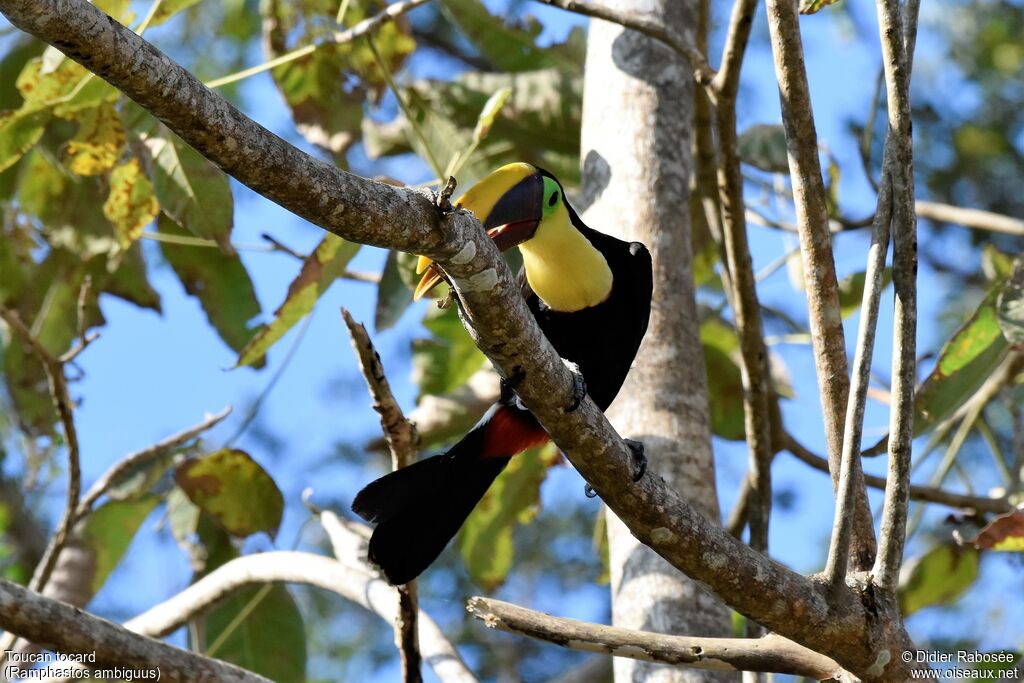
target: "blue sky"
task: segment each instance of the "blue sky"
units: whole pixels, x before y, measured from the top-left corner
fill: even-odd
[[[72,388],[83,404],[75,414],[81,442],[83,478],[88,484],[119,458],[199,420],[203,414],[233,403],[235,415],[209,434],[208,444],[218,445],[233,435],[247,408],[279,368],[298,333],[294,330],[272,349],[266,370],[229,370],[236,357],[211,331],[197,302],[187,296],[151,242],[144,245],[154,267],[153,282],[164,299],[162,317],[106,296],[101,303],[108,321],[101,338],[79,358],[86,377]],[[238,442],[270,471],[286,495],[288,508],[276,547],[290,549],[306,516],[298,497],[304,487],[313,485],[317,501],[347,503],[356,490],[376,475],[381,465],[372,454],[364,467],[346,466],[331,456],[338,441],[358,445],[377,433],[377,419],[364,395],[338,308],[348,307],[358,321],[373,322],[374,286],[342,281],[320,301],[298,351],[261,408],[258,426],[274,435],[274,444],[248,433]],[[867,4],[802,19],[819,139],[843,165],[841,199],[848,215],[861,216],[873,209],[873,196],[863,178],[848,121],[864,117],[880,61],[876,43],[866,43],[856,35],[874,36],[875,17]],[[832,513],[832,493],[826,477],[781,452],[772,470],[777,489],[797,492],[797,504],[789,511],[776,506],[770,541],[771,555],[804,572],[822,567]],[[186,586],[190,575],[187,561],[152,517],[142,529],[126,559],[92,606],[99,612],[122,618],[142,610]],[[234,242],[258,243],[260,233],[268,232],[306,253],[319,241],[322,232],[235,183],[236,211]],[[820,413],[809,346],[783,345],[772,348],[785,362],[798,396],[782,405],[787,425],[810,448],[824,454]],[[1021,576],[1008,562],[986,558],[983,579],[967,599],[982,606],[978,612],[957,609],[955,627],[928,609],[910,620],[911,633],[919,638],[957,635],[965,621],[983,623],[1006,589],[1021,590]],[[739,116],[741,129],[753,124],[779,122],[779,105],[762,9],[755,23],[754,42],[744,69]],[[418,328],[419,313],[408,313],[397,328],[373,336],[403,407],[412,409],[416,394],[409,378],[408,343]],[[297,270],[297,261],[281,253],[242,252],[264,311],[273,312]],[[266,74],[247,80],[242,89],[246,112],[277,133],[291,130],[289,115]],[[934,324],[946,301],[948,284],[938,275],[922,267],[919,348],[937,348],[943,331]],[[718,442],[715,447],[722,510],[729,510],[747,458],[744,444]],[[538,592],[534,607],[580,618],[603,619],[607,609],[606,589],[599,587],[567,602]],[[981,633],[984,647],[1020,647],[1024,624],[1024,607],[1002,603],[1002,619],[969,632]],[[922,29],[916,73],[919,88],[942,87],[940,42],[927,34],[927,23]],[[750,228],[755,269],[760,269],[794,246],[792,240],[766,228]],[[762,299],[805,319],[784,268],[761,285]],[[544,509],[557,509],[557,498],[582,493],[582,481],[570,467],[556,468],[543,490]],[[840,236],[836,252],[840,275],[863,270],[867,234]],[[522,6],[545,21],[545,38],[557,39],[581,21],[576,17],[538,4]],[[884,299],[875,367],[880,377],[889,377],[888,341],[891,337],[891,290]],[[887,429],[885,406],[869,405],[864,439],[872,441]],[[964,232],[941,236],[943,248],[963,259],[975,259]],[[364,247],[351,267],[375,272],[383,262],[383,252]],[[157,45],[173,52],[170,29],[159,28],[146,35]],[[423,165],[388,170],[406,181],[422,179]],[[426,595],[426,602],[455,608],[463,596]],[[61,479],[47,498],[56,517],[64,485]],[[422,77],[438,67],[429,60],[419,60],[411,71]],[[724,25],[729,6],[715,1],[715,25]],[[845,323],[851,350],[857,323],[856,315]],[[867,468],[884,475],[884,460],[874,459]],[[249,542],[251,550],[271,547],[266,538]],[[391,680],[395,670],[385,667],[375,680]],[[874,491],[871,499],[877,510],[882,497]],[[941,519],[947,511],[936,509],[931,518]],[[308,149],[299,137],[288,138]],[[908,555],[921,547],[915,540]]]

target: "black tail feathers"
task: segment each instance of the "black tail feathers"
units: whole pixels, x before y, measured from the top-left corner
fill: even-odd
[[[380,568],[389,583],[399,585],[413,580],[437,558],[510,459],[506,457],[480,458],[482,429],[469,434],[447,453],[425,459],[386,475],[366,486],[355,498],[351,509],[369,522],[377,524],[369,544],[369,560]]]

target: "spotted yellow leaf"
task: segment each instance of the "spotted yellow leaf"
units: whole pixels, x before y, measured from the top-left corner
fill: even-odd
[[[118,241],[124,249],[138,238],[145,226],[156,218],[159,210],[159,205],[154,195],[152,185],[143,173],[139,162],[135,157],[114,168],[110,176],[110,192],[103,208],[105,216],[114,224]]]
[[[67,166],[74,173],[85,176],[100,175],[110,170],[116,163],[126,143],[126,134],[116,110],[112,104],[106,104],[84,111],[79,118],[79,128],[75,136],[69,141],[65,153],[68,159]]]

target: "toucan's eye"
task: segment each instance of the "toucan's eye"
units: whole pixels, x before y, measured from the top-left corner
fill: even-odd
[[[559,194],[556,190],[551,196],[548,202],[548,207],[554,207],[559,199]]]

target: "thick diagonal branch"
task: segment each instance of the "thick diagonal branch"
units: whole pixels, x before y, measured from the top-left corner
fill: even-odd
[[[564,409],[573,403],[573,377],[534,322],[500,253],[476,220],[462,211],[442,215],[427,194],[365,180],[310,157],[252,121],[147,42],[84,0],[0,0],[0,10],[16,25],[54,45],[128,94],[215,163],[256,191],[327,230],[354,241],[421,253],[433,259],[448,273],[468,317],[475,342],[505,376],[522,376],[516,392],[568,457],[633,534],[677,568],[700,581],[738,611],[786,637],[831,656],[849,670],[866,675],[879,653],[859,635],[873,628],[853,590],[827,600],[822,586],[752,551],[687,504],[654,473],[633,485],[632,454],[589,398],[573,413]],[[902,666],[897,655],[905,642],[895,638],[888,640],[892,664],[872,678],[888,677]]]
[[[185,683],[216,683],[223,682],[268,683],[268,679],[224,662],[180,649],[130,630],[57,601],[44,597],[6,580],[0,578],[0,627],[24,638],[54,651],[69,654],[95,655],[96,665],[147,670],[159,668],[161,680]]]

